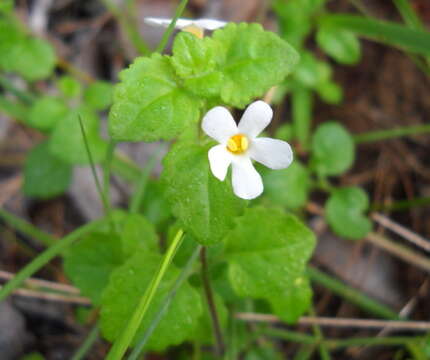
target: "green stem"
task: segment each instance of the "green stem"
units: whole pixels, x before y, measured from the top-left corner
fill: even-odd
[[[116,151],[113,155],[112,167],[112,171],[127,181],[131,183],[136,183],[140,180],[142,171],[140,167],[128,157],[120,152]]]
[[[141,173],[134,196],[132,197],[129,210],[131,213],[135,213],[139,212],[140,206],[142,202],[143,197],[145,193],[145,189],[151,172],[154,168],[157,162],[160,153],[163,147],[161,147],[153,153],[145,167]]]
[[[110,217],[111,209],[110,203],[108,198],[105,193],[98,176],[96,170],[94,161],[90,150],[88,141],[82,119],[79,114],[78,118],[86,151],[87,153],[90,164],[90,166],[97,190],[102,201],[105,213],[106,216]],[[113,223],[112,225],[112,231],[114,228]]]
[[[369,313],[383,318],[395,320],[399,318],[398,314],[391,310],[389,307],[378,302],[361,293],[361,292],[346,285],[342,282],[311,266],[308,265],[307,272],[313,282],[315,282],[329,289],[338,295],[344,298],[350,302],[358,306]]]
[[[23,90],[19,89],[4,76],[0,76],[0,86],[1,86],[6,90],[10,92],[25,103],[30,104],[35,101],[35,97],[34,95]]]
[[[406,24],[410,27],[414,29],[424,29],[423,23],[421,21],[412,7],[410,1],[408,0],[393,0],[394,3]]]
[[[134,348],[131,354],[128,358],[128,360],[137,360],[141,354],[144,347],[152,334],[156,328],[162,317],[167,310],[172,300],[181,286],[186,280],[189,276],[192,270],[192,268],[199,254],[202,247],[201,245],[197,245],[196,249],[188,260],[185,266],[176,280],[169,292],[162,301],[162,305],[155,316],[150,325],[145,332]]]
[[[313,100],[313,96],[311,91],[303,87],[297,87],[292,94],[292,109],[293,127],[294,135],[298,140],[303,149],[303,150],[307,150],[309,146],[309,139],[310,131],[312,120]]]
[[[371,211],[396,211],[405,210],[416,207],[426,206],[430,205],[430,197],[425,197],[421,198],[413,198],[415,199],[397,201],[390,204],[380,204],[376,203],[371,205],[370,208]]]
[[[115,5],[113,1],[109,0],[101,0],[106,7],[117,19],[119,23],[126,33],[131,42],[139,54],[146,55],[150,53],[149,47],[143,39],[139,32],[135,20],[131,19],[129,14],[120,9]]]
[[[71,360],[83,360],[91,348],[97,340],[99,336],[99,329],[97,325],[95,325],[89,333],[83,343],[77,351],[73,356]]]
[[[163,259],[157,272],[142,297],[126,327],[121,334],[121,335],[114,343],[105,360],[121,360],[135,335],[157,291],[161,281],[165,274],[174,256],[182,241],[183,235],[183,231],[179,230],[167,251]]]
[[[188,1],[189,0],[181,0],[181,1],[177,8],[174,16],[171,22],[168,27],[163,34],[162,38],[155,51],[155,52],[160,53],[162,53],[165,49],[167,45],[169,39],[171,35],[174,30],[176,22],[180,16],[181,16],[187,5]]]
[[[109,143],[104,164],[103,165],[104,170],[103,183],[103,190],[104,196],[107,200],[108,205],[109,204],[111,203],[110,196],[110,183],[112,164],[115,148],[117,144],[117,142],[111,139]]]
[[[5,285],[0,291],[0,301],[4,300],[9,295],[17,288],[28,278],[30,277],[55,257],[60,254],[74,242],[85,234],[89,233],[99,227],[105,222],[105,219],[101,219],[87,224],[77,229],[63,238],[57,241],[18,272],[15,277],[5,284]]]
[[[378,141],[406,136],[419,134],[430,133],[430,124],[423,125],[419,125],[404,127],[397,128],[385,130],[376,131],[355,135],[354,139],[357,144]]]
[[[31,238],[35,239],[39,241],[46,246],[51,246],[58,241],[52,236],[40,230],[36,227],[24,220],[10,213],[3,209],[0,209],[0,218],[9,225],[25,235]]]
[[[325,343],[325,340],[321,329],[319,325],[315,323],[312,327],[315,335],[319,343],[319,350],[320,356],[322,360],[330,360],[331,358],[330,354]],[[316,315],[314,309],[312,308],[310,309],[310,313],[313,317],[314,316]]]
[[[391,337],[362,337],[343,339],[326,339],[323,341],[326,346],[331,349],[336,349],[355,346],[374,346],[378,345],[387,346],[402,346],[419,342],[423,340],[423,337],[417,337],[393,336]],[[317,336],[309,335],[282,329],[267,328],[261,331],[265,335],[293,342],[309,345],[317,345],[321,343]]]

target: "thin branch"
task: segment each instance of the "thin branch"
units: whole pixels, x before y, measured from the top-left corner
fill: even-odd
[[[42,292],[28,289],[19,288],[12,291],[12,295],[16,295],[24,297],[33,298],[48,301],[53,301],[73,304],[80,305],[91,305],[91,300],[87,298],[79,296],[70,296],[53,293]],[[4,287],[0,286],[0,290]]]
[[[418,321],[408,321],[386,320],[363,319],[345,318],[313,317],[301,317],[298,321],[299,325],[311,326],[316,325],[331,327],[352,328],[376,328],[374,329],[387,328],[405,331],[430,331],[430,322]],[[270,314],[248,313],[236,313],[235,317],[241,320],[250,321],[272,323],[282,323],[283,321],[276,316]]]
[[[24,284],[30,287],[43,288],[66,293],[78,295],[81,291],[79,289],[71,285],[54,282],[49,281],[41,279],[30,278],[26,280],[25,279]],[[15,274],[5,271],[0,270],[0,279],[7,280],[11,280],[15,275]]]
[[[372,232],[367,235],[366,240],[376,246],[403,260],[412,264],[426,271],[426,272],[430,272],[430,260],[426,257],[418,253],[399,244],[397,244],[378,234]]]
[[[373,213],[370,217],[381,225],[385,227],[407,240],[419,247],[429,252],[430,252],[430,241],[424,238],[403,226],[395,222],[389,218],[379,213]]]

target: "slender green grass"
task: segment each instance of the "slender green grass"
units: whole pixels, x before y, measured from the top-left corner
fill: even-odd
[[[168,249],[160,265],[160,266],[153,279],[147,288],[125,328],[118,339],[114,343],[105,360],[121,360],[132,341],[154,297],[162,279],[164,276],[177,250],[181,244],[183,236],[183,231],[179,230]]]
[[[334,293],[342,297],[348,301],[358,306],[363,310],[369,313],[382,318],[394,320],[400,319],[397,313],[390,309],[389,307],[378,302],[361,293],[361,292],[346,285],[342,282],[311,266],[308,265],[307,272],[311,280],[329,289]]]
[[[165,297],[162,302],[162,304],[156,315],[152,321],[150,325],[146,330],[142,337],[138,341],[132,352],[128,358],[128,360],[137,360],[141,354],[147,342],[152,334],[156,328],[162,317],[167,310],[171,302],[179,289],[189,276],[202,247],[201,245],[198,245],[182,270],[169,292]]]
[[[412,7],[410,1],[408,0],[393,0],[393,2],[404,20],[406,24],[412,28],[421,30],[425,28],[422,22]]]
[[[416,344],[423,341],[425,338],[421,336],[401,336],[379,337],[359,337],[344,339],[331,339],[327,338],[323,340],[320,339],[316,336],[296,332],[283,329],[277,329],[268,327],[261,331],[262,334],[292,342],[308,345],[318,345],[322,341],[328,348],[333,350],[347,347],[362,346],[404,346],[410,344]]]
[[[95,230],[105,223],[106,219],[101,219],[89,223],[77,229],[63,238],[57,241],[38,256],[18,272],[15,277],[5,284],[5,285],[0,291],[0,301],[4,300],[9,295],[23,283],[28,278],[40,269],[56,256],[60,254],[76,241],[78,239],[84,235]]]
[[[430,124],[423,124],[425,125],[420,125],[404,127],[395,128],[386,130],[374,131],[361,134],[358,134],[353,137],[355,142],[359,144],[384,140],[408,136],[421,134],[430,133]]]
[[[91,330],[87,336],[85,340],[76,352],[71,359],[72,360],[83,360],[91,348],[97,340],[99,337],[99,330],[98,325],[95,325]]]
[[[149,47],[140,34],[136,22],[132,17],[122,9],[117,6],[114,1],[110,0],[101,0],[106,7],[115,17],[118,21],[120,25],[124,30],[133,45],[139,54],[144,55],[149,55],[150,51]]]
[[[0,208],[0,218],[6,223],[23,234],[29,237],[39,241],[45,246],[49,246],[53,245],[56,241],[54,237],[40,230],[35,226],[5,210]]]
[[[169,40],[170,37],[174,30],[176,22],[178,19],[182,14],[187,6],[188,0],[181,0],[181,1],[177,8],[174,16],[171,22],[168,27],[163,34],[162,38],[159,43],[155,51],[157,53],[162,53],[165,49]]]

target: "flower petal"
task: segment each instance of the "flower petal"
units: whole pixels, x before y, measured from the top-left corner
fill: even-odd
[[[239,123],[238,128],[241,133],[243,133],[252,139],[259,135],[267,126],[271,121],[273,115],[273,111],[269,105],[263,101],[259,100],[249,105],[245,111]]]
[[[144,17],[144,22],[150,25],[152,25],[164,27],[168,27],[170,24],[172,20],[171,18],[167,18],[149,17]],[[194,24],[194,21],[190,19],[178,18],[175,24],[175,28],[180,29]]]
[[[222,181],[225,179],[228,169],[228,168],[232,161],[232,154],[226,149],[225,145],[221,144],[213,147],[209,150],[208,155],[210,166],[212,172],[215,177]]]
[[[248,200],[253,199],[259,196],[263,191],[263,186],[262,179],[260,175],[255,169],[252,163],[250,158],[241,156],[234,156],[232,164],[232,180],[233,190],[236,196]]]
[[[234,135],[238,132],[236,124],[231,114],[225,107],[217,106],[207,112],[202,121],[202,128],[205,133],[209,136],[216,140],[220,143],[225,144],[230,137]]]
[[[199,27],[208,30],[217,30],[215,29],[221,28],[227,25],[227,22],[222,21],[213,19],[198,19],[194,21],[194,24]]]
[[[248,151],[249,156],[256,161],[272,169],[282,169],[288,167],[291,163],[293,159],[293,154],[292,150],[290,146],[287,142],[281,140],[262,137],[264,138],[257,138],[253,140],[250,147]]]

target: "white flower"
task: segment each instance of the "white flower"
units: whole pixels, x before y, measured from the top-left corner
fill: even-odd
[[[190,19],[178,18],[175,24],[175,28],[181,30],[190,32],[201,38],[203,36],[204,30],[215,30],[219,28],[224,27],[227,23],[223,21],[212,19],[198,19],[194,20]],[[164,27],[168,27],[172,20],[172,19],[167,18],[145,17],[144,22],[150,25],[152,25]]]
[[[219,106],[212,109],[203,117],[202,128],[206,134],[220,143],[209,150],[208,155],[211,170],[214,176],[223,182],[231,163],[232,167],[232,183],[234,193],[239,197],[245,199],[252,199],[258,197],[263,191],[263,185],[261,176],[254,168],[251,159],[256,161],[272,169],[282,169],[288,167],[294,158],[290,145],[285,141],[263,137],[256,138],[268,125],[272,118],[273,112],[270,106],[263,101],[256,101],[247,107],[238,125],[237,126],[231,114],[226,108]]]

